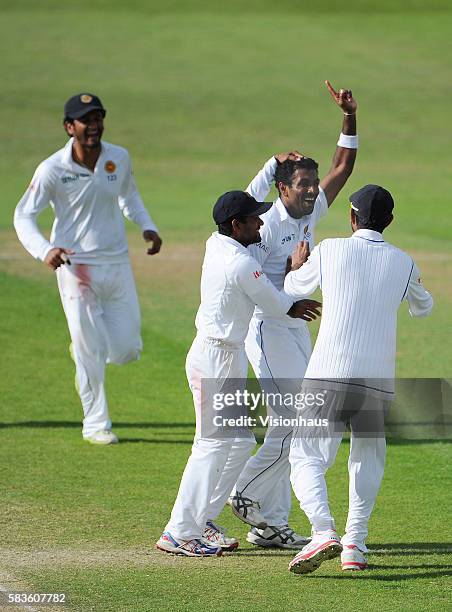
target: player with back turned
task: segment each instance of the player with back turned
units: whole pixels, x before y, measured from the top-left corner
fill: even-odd
[[[153,255],[159,252],[162,243],[156,227],[144,206],[133,178],[129,154],[125,149],[102,140],[106,111],[98,97],[87,92],[70,97],[64,108],[64,127],[70,138],[66,145],[39,165],[27,190],[17,206],[14,217],[15,229],[22,244],[31,254],[56,272],[58,286],[71,337],[71,353],[76,365],[76,384],[84,411],[83,438],[88,442],[105,445],[118,442],[117,436],[112,432],[104,384],[106,363],[122,364],[138,359],[142,348],[139,305],[129,258],[123,217],[130,219],[141,228],[144,240],[153,243],[147,253]],[[37,217],[49,204],[56,216],[49,241],[43,236],[37,225]]]
[[[301,395],[319,397],[313,405],[300,407],[300,423],[294,432],[290,449],[291,481],[296,495],[312,526],[312,540],[290,562],[289,569],[296,574],[311,573],[324,561],[341,555],[342,570],[366,570],[368,524],[383,475],[386,449],[384,419],[394,395],[397,313],[404,300],[408,301],[411,316],[419,317],[430,315],[434,300],[422,285],[417,266],[409,255],[385,241],[382,235],[393,219],[394,200],[387,190],[377,185],[367,185],[350,196],[351,208],[350,218],[353,234],[350,238],[328,239],[319,243],[305,263],[302,257],[296,263],[297,270],[286,275],[284,290],[295,299],[307,298],[320,286],[323,298],[323,309],[320,329],[301,389]],[[333,464],[346,426],[351,429],[349,460],[349,508],[344,537],[339,539],[328,502],[324,473]],[[306,426],[310,420],[323,424],[315,427]]]

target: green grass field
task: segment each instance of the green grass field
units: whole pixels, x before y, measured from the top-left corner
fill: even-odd
[[[428,320],[412,320],[403,306],[399,318],[397,374],[403,377],[452,377],[450,206],[452,156],[449,125],[452,12],[446,0],[393,2],[382,0],[374,11],[365,0],[350,0],[346,13],[327,0],[306,3],[232,0],[228,3],[171,0],[163,4],[134,0],[125,5],[116,0],[69,3],[0,0],[0,48],[3,62],[0,219],[1,365],[0,446],[0,591],[67,592],[70,610],[306,610],[450,610],[451,540],[449,503],[451,446],[447,440],[394,440],[389,444],[386,474],[371,523],[369,572],[343,577],[336,562],[327,563],[311,576],[297,578],[286,571],[292,553],[264,551],[245,544],[246,527],[225,510],[219,521],[243,542],[238,552],[216,560],[179,559],[152,549],[169,515],[193,437],[193,410],[184,372],[184,358],[193,336],[204,241],[213,228],[210,213],[215,198],[225,190],[244,187],[263,162],[274,153],[296,147],[319,160],[322,175],[328,169],[340,128],[341,114],[332,103],[323,83],[327,77],[337,87],[351,87],[358,102],[361,145],[355,172],[319,228],[318,237],[348,235],[347,195],[368,181],[388,187],[396,198],[396,219],[386,238],[412,253],[421,268],[423,282],[435,297],[435,312]],[[105,138],[130,149],[139,188],[165,240],[161,255],[149,260],[136,228],[128,230],[142,309],[145,351],[139,363],[108,370],[107,381],[111,412],[121,444],[113,448],[90,447],[80,440],[81,409],[73,384],[73,366],[68,353],[69,336],[52,273],[30,257],[18,243],[11,225],[12,213],[38,162],[65,144],[61,123],[63,102],[82,89],[96,91],[108,109]],[[339,529],[344,527],[347,501],[347,442],[343,442],[336,465],[328,474],[331,503]],[[301,533],[308,531],[308,523],[294,501],[291,522]],[[45,213],[41,225],[48,231],[51,215]]]

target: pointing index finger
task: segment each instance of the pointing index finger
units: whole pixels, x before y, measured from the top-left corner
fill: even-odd
[[[325,83],[333,99],[336,100],[337,98],[337,93],[334,89],[329,81],[330,80],[325,80]]]

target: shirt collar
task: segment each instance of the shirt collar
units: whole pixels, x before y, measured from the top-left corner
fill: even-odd
[[[378,232],[373,230],[367,229],[359,229],[354,232],[353,237],[356,237],[364,239],[373,242],[384,242],[384,240],[381,233]]]
[[[287,220],[298,227],[303,221],[310,218],[310,215],[306,215],[299,219],[295,219],[289,215],[285,206],[279,197],[274,204],[279,214],[281,221]]]
[[[279,197],[278,198],[274,204],[274,205],[278,212],[280,217],[281,222],[282,221],[287,219],[291,217],[289,215],[287,211],[287,210]]]
[[[70,138],[66,144],[63,149],[62,158],[62,163],[66,168],[71,169],[74,167],[75,163],[72,156],[72,152],[73,138]],[[98,163],[100,158],[101,158],[105,151],[105,146],[103,142],[101,142],[101,152],[98,159]]]
[[[63,165],[68,168],[71,168],[74,162],[73,163],[72,154],[72,148],[73,138],[70,138],[68,142],[66,144],[63,149],[62,160]]]
[[[231,237],[221,234],[217,231],[213,232],[212,236],[221,241],[229,244],[240,250],[244,251],[244,252],[248,253],[247,247],[246,247],[236,240]]]

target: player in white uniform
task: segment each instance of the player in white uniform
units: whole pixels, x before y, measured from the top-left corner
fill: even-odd
[[[212,213],[219,230],[207,240],[201,280],[201,302],[196,318],[197,334],[187,356],[186,371],[193,398],[196,416],[196,434],[191,455],[188,460],[169,522],[156,545],[159,550],[189,556],[215,556],[237,547],[238,543],[234,538],[227,538],[213,521],[219,512],[211,507],[212,495],[223,475],[223,469],[229,458],[236,468],[228,472],[229,483],[221,486],[223,498],[216,506],[222,509],[237,476],[255,445],[254,435],[246,428],[238,428],[231,424],[215,424],[214,394],[224,395],[244,390],[247,376],[247,360],[243,344],[256,303],[276,316],[287,313],[293,316],[304,316],[308,313],[318,314],[312,303],[296,304],[270,282],[255,259],[250,255],[247,246],[260,241],[259,229],[263,224],[258,215],[268,210],[272,204],[259,203],[246,192],[233,191],[220,196]],[[229,416],[239,415],[237,404]]]
[[[344,113],[342,131],[330,170],[319,184],[317,162],[292,153],[271,158],[248,186],[247,191],[258,200],[264,199],[274,181],[280,194],[271,210],[263,216],[262,242],[249,248],[277,289],[283,289],[287,261],[295,246],[302,240],[312,249],[314,244],[314,230],[318,221],[327,211],[353,170],[357,151],[356,120],[357,104],[349,90],[335,91],[327,80],[327,86],[334,101]],[[253,526],[246,538],[255,545],[299,549],[307,539],[298,535],[287,525],[291,503],[290,470],[288,458],[292,428],[279,427],[269,431],[260,449],[248,462],[238,480],[230,502],[234,515]],[[311,354],[311,341],[306,322],[284,316],[276,317],[261,308],[256,308],[246,341],[246,353],[264,392],[296,393],[299,389]],[[269,414],[281,414],[281,409],[269,405]]]
[[[119,441],[112,431],[104,385],[105,363],[123,364],[138,359],[142,348],[139,305],[129,258],[123,216],[140,226],[145,241],[153,243],[147,254],[159,253],[161,242],[157,229],[145,208],[135,185],[129,155],[124,148],[101,141],[105,111],[99,97],[84,92],[69,99],[64,106],[64,126],[70,139],[65,146],[39,165],[26,192],[16,207],[14,225],[20,241],[29,253],[56,271],[59,290],[71,337],[71,353],[76,365],[76,382],[84,413],[83,439],[96,444],[110,444]],[[50,204],[56,216],[49,241],[43,236],[37,225],[37,217]]]
[[[305,418],[326,418],[326,423],[310,429],[309,423],[302,423],[294,433],[290,449],[291,481],[302,508],[312,524],[313,538],[292,560],[289,567],[294,573],[310,573],[323,561],[341,554],[342,569],[347,570],[367,568],[365,541],[368,533],[368,523],[383,475],[385,458],[384,415],[393,396],[395,367],[397,312],[401,303],[407,299],[412,316],[420,317],[430,314],[433,306],[432,298],[422,285],[417,267],[409,255],[384,241],[381,233],[392,221],[393,199],[389,192],[377,185],[367,185],[351,196],[351,223],[354,234],[350,238],[325,240],[316,246],[308,260],[299,270],[289,273],[284,284],[285,291],[295,299],[309,296],[320,286],[323,298],[323,309],[320,330],[306,373],[301,393],[323,394],[312,408],[303,407],[298,416]],[[329,507],[324,473],[333,464],[347,422],[352,427],[349,462],[349,510],[344,537],[339,541]]]

